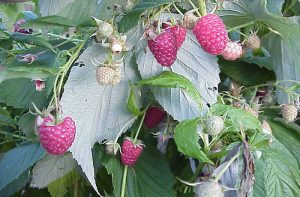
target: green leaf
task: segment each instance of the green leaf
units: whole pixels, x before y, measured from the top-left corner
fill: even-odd
[[[15,125],[16,123],[16,121],[11,118],[6,116],[2,114],[0,114],[0,125]]]
[[[274,138],[271,147],[264,148],[257,150],[255,155],[260,155],[260,154],[256,154],[260,151],[261,155],[261,156],[256,156],[255,160],[255,184],[253,190],[253,196],[256,197],[266,196],[267,197],[280,196],[284,196],[295,197],[299,195],[300,187],[299,185],[300,181],[300,172],[299,167],[295,158],[291,155],[287,149]]]
[[[107,140],[114,140],[120,132],[125,132],[133,123],[136,117],[127,110],[127,100],[130,94],[130,87],[128,80],[135,82],[138,78],[135,71],[136,65],[131,63],[132,53],[129,52],[124,56],[125,66],[121,66],[122,70],[122,73],[126,73],[126,77],[122,77],[121,82],[113,86],[111,85],[108,86],[99,84],[95,78],[96,67],[92,62],[92,58],[97,58],[97,61],[104,63],[106,59],[106,49],[99,44],[91,44],[81,55],[78,60],[78,62],[82,61],[85,66],[81,67],[73,67],[64,88],[64,92],[61,101],[62,107],[64,110],[64,116],[71,116],[76,123],[77,128],[74,142],[70,149],[74,157],[82,167],[84,172],[96,191],[97,189],[94,177],[94,168],[91,149],[96,142]]]
[[[70,19],[60,16],[45,16],[47,17],[43,17],[32,20],[27,22],[20,27],[25,28],[32,28],[57,27],[61,27],[59,26],[66,27],[71,27],[76,25]]]
[[[236,81],[237,81],[244,85],[255,85],[265,83],[269,81],[271,81],[275,79],[275,73],[264,68],[259,68],[257,65],[239,61],[226,61],[222,60],[224,61],[219,61],[220,67],[222,72]]]
[[[24,188],[29,181],[30,176],[30,172],[26,170],[18,177],[7,185],[2,189],[0,191],[0,196],[3,197],[9,197],[16,193],[17,192]]]
[[[135,86],[131,85],[130,89],[130,93],[129,98],[127,102],[127,110],[135,115],[139,115],[141,114],[140,107],[137,102],[137,98],[136,98],[137,96],[135,90]],[[139,98],[140,100],[140,97]]]
[[[226,118],[225,122],[227,127],[228,126],[229,126],[228,130],[232,130],[238,132],[242,129],[245,131],[248,130],[256,130],[261,131],[261,125],[258,119],[249,112],[246,111],[232,106],[216,103],[210,109],[211,113],[215,115],[221,116],[225,116]],[[229,121],[228,123],[227,119],[228,117]]]
[[[174,137],[178,150],[184,154],[195,158],[203,162],[205,162],[213,164],[205,154],[203,153],[199,144],[199,136],[197,132],[199,121],[199,119],[194,119],[190,120],[186,120],[181,122],[177,125],[175,129],[175,133]]]
[[[19,79],[10,79],[6,80],[0,84],[0,102],[3,102],[10,106],[13,106],[17,108],[29,108],[33,109],[32,101],[38,108],[42,108],[48,104],[48,99],[47,99],[45,91],[41,92],[36,91],[34,82],[28,79],[21,78]]]
[[[284,4],[284,0],[267,0],[267,10],[271,13],[282,16],[282,12],[281,12],[283,4]]]
[[[137,164],[133,167],[129,167],[128,170],[126,190],[126,197],[138,196],[149,197],[175,197],[175,193],[172,188],[175,181],[174,177],[171,172],[170,168],[164,158],[155,148],[150,145],[146,144],[146,148],[138,160]],[[122,182],[122,178],[124,167],[116,157],[105,154],[102,158],[102,163],[106,168],[109,174],[112,174],[112,180],[114,188],[114,196],[116,197],[120,196]]]
[[[138,22],[142,13],[148,9],[160,6],[166,4],[170,4],[175,2],[179,2],[182,0],[140,0],[121,20],[118,24],[118,28],[119,32],[126,32],[138,24]]]
[[[181,88],[198,103],[199,108],[202,108],[202,100],[200,94],[193,84],[188,79],[183,76],[170,71],[163,71],[162,73],[156,76],[141,80],[137,82],[137,84],[142,85],[156,86],[160,87],[169,88]]]
[[[19,120],[19,127],[23,132],[25,134],[26,138],[31,139],[37,139],[38,137],[35,133],[35,127],[34,129],[36,116],[30,113],[25,113],[27,114],[22,115]]]
[[[76,26],[89,19],[93,16],[97,16],[99,12],[98,0],[84,0],[86,1],[78,0],[66,0],[62,1],[56,0],[41,0],[39,1],[39,5],[41,12],[42,16],[49,16],[54,15],[61,16],[67,18],[72,21],[72,23]]]
[[[23,174],[24,170],[25,171],[44,156],[45,152],[41,145],[38,143],[33,143],[26,145],[20,146],[11,150],[4,154],[3,159],[0,160],[0,177],[2,177],[0,180],[0,190],[1,190],[14,180]]]
[[[42,46],[51,49],[53,49],[53,47],[49,42],[44,39],[40,37],[38,37],[34,35],[18,33],[19,32],[15,32],[11,34],[10,38],[18,42],[29,44],[33,44],[37,46]]]
[[[286,149],[288,149],[291,154],[296,158],[299,165],[300,165],[300,154],[299,156],[300,148],[300,128],[297,124],[293,123],[291,123],[285,124],[283,120],[282,122],[276,119],[273,119],[268,121],[272,129],[272,134],[284,145]]]
[[[52,197],[64,197],[67,192],[68,192],[68,188],[72,186],[74,183],[80,179],[80,176],[76,170],[72,170],[72,171],[65,175],[48,185],[48,191],[50,192],[51,196]],[[79,187],[78,185],[77,187]]]
[[[52,155],[48,155],[39,161],[34,167],[32,171],[33,175],[32,183],[37,187],[40,188],[46,187],[49,184],[54,181],[70,172],[76,167],[76,163],[71,154],[63,154],[65,155],[56,156]]]

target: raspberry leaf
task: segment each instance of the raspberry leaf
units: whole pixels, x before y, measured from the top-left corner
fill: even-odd
[[[299,167],[296,160],[286,148],[279,142],[274,138],[271,140],[273,141],[270,147],[265,147],[261,149],[255,151],[255,183],[253,189],[253,196],[299,196],[299,186],[300,178]],[[261,134],[256,135],[259,137]]]
[[[71,154],[67,154],[59,156],[48,155],[42,159],[34,166],[33,171],[33,177],[32,182],[36,187],[41,188],[45,187],[52,182],[63,176],[67,174],[71,171],[76,167],[76,163],[74,159],[72,158]]]
[[[45,152],[41,145],[37,143],[33,143],[31,144],[23,145],[6,152],[0,162],[0,177],[6,177],[0,179],[0,191],[4,188],[9,184],[20,176],[27,170],[35,163],[42,158],[45,154]]]
[[[146,43],[141,41],[138,47],[138,56],[137,61],[139,70],[143,79],[146,79],[158,75],[164,71],[171,71],[181,75],[188,79],[201,94],[203,110],[199,110],[199,100],[196,101],[182,89],[176,88],[165,88],[155,87],[151,88],[154,94],[155,98],[170,115],[176,120],[181,121],[187,119],[192,119],[199,116],[202,113],[207,110],[206,104],[212,104],[216,102],[217,98],[217,86],[220,81],[219,74],[220,71],[217,62],[217,58],[203,51],[203,50],[198,43],[194,35],[190,32],[188,32],[184,43],[178,52],[177,59],[173,65],[169,68],[161,67],[154,58],[149,48],[146,47]]]
[[[158,197],[171,197],[175,196],[173,188],[175,178],[172,173],[168,164],[162,154],[160,154],[151,144],[146,144],[146,149],[140,157],[135,166],[128,168],[127,182],[126,188],[126,192],[125,196],[129,196]],[[102,163],[106,168],[109,174],[112,174],[112,180],[114,188],[114,196],[120,196],[122,181],[122,176],[124,167],[117,158],[106,154],[100,157]]]
[[[257,118],[255,117],[250,113],[238,108],[226,105],[220,104],[216,103],[218,104],[214,104],[210,109],[210,112],[215,115],[222,116],[226,116],[225,125],[225,127],[227,127],[232,130],[230,131],[240,132],[241,128],[245,131],[248,130],[256,130],[261,131],[261,124]]]
[[[86,49],[78,59],[84,66],[80,67],[76,66],[72,68],[70,75],[66,83],[61,101],[63,112],[63,116],[70,116],[75,121],[77,129],[75,139],[70,149],[74,158],[75,158],[90,182],[97,192],[97,189],[94,177],[94,167],[91,149],[96,142],[100,142],[104,140],[114,140],[120,132],[125,132],[133,123],[136,117],[127,110],[127,101],[130,94],[130,86],[128,81],[134,82],[138,79],[135,69],[136,65],[133,59],[133,52],[126,52],[124,59],[124,65],[120,66],[121,70],[124,75],[119,83],[115,85],[99,85],[96,79],[96,67],[99,65],[94,65],[92,60],[96,60],[99,64],[104,63],[106,59],[106,49],[99,44],[94,43]],[[141,35],[135,29],[128,34],[128,42],[137,42]]]
[[[185,120],[181,122],[177,125],[175,129],[175,133],[174,137],[178,150],[184,154],[195,158],[203,162],[208,162],[206,163],[214,164],[213,163],[205,154],[201,149],[201,148],[198,142],[199,140],[199,136],[197,132],[198,128],[199,119],[197,118],[198,119],[186,120]]]
[[[72,170],[72,171],[65,175],[66,176],[61,177],[53,182],[47,186],[48,188],[48,190],[51,195],[52,196],[59,197],[63,196],[68,192],[68,188],[74,185],[74,183],[80,179],[80,175],[79,174],[76,170]]]
[[[200,109],[202,108],[202,103],[200,94],[196,88],[194,86],[188,79],[181,75],[168,71],[163,71],[162,73],[156,76],[149,78],[141,80],[142,81],[137,82],[137,84],[142,85],[156,86],[160,87],[169,88],[180,88],[182,89],[197,102]]]

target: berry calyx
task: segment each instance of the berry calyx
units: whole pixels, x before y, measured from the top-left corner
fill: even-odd
[[[227,60],[231,60],[232,61],[237,59],[240,58],[243,52],[241,44],[240,44],[236,42],[228,41],[226,46],[223,52],[222,53],[222,57]]]
[[[69,148],[72,144],[75,138],[76,129],[75,122],[69,117],[64,118],[62,121],[56,124],[55,123],[53,119],[49,117],[45,117],[47,118],[44,118],[43,122],[39,128],[39,133],[40,141],[45,150],[50,154],[56,155],[60,155],[66,153]]]
[[[219,55],[222,53],[226,46],[228,39],[227,32],[225,26],[223,22],[219,16],[214,14],[209,14],[205,16],[200,18],[197,23],[193,29],[193,33],[194,33],[199,43],[204,50],[205,51],[213,55]]]
[[[281,109],[281,113],[283,118],[286,122],[291,122],[295,120],[298,114],[298,110],[296,106],[292,104],[287,104],[283,105]]]
[[[121,69],[118,67],[114,68],[106,66],[101,66],[96,69],[96,78],[99,84],[100,83],[102,85],[113,85],[118,84],[121,80]]]
[[[159,64],[163,66],[170,67],[175,61],[177,57],[177,47],[176,38],[173,32],[171,31],[165,31],[163,32],[152,39],[150,38],[153,37],[153,34],[147,34],[152,36],[148,38],[150,39],[148,41],[148,46],[150,50]]]
[[[144,121],[144,125],[145,124],[147,128],[154,128],[160,124],[164,118],[166,114],[161,108],[154,106],[147,109]]]
[[[132,139],[130,138],[126,138],[123,143],[122,145],[121,152],[121,161],[123,165],[132,166],[136,163],[140,155],[142,154],[143,148],[144,145],[140,142],[134,144]]]
[[[210,115],[207,119],[205,123],[205,130],[207,134],[212,136],[217,135],[224,129],[224,121],[221,117],[212,115]]]

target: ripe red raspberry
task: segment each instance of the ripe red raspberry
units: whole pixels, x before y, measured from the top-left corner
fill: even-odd
[[[187,33],[187,29],[181,26],[175,25],[177,26],[171,26],[165,23],[163,23],[163,28],[167,30],[171,30],[175,36],[176,42],[177,50],[179,50],[185,40],[186,35]]]
[[[177,55],[177,49],[176,38],[172,31],[164,31],[153,39],[149,40],[148,41],[148,46],[150,50],[153,54],[157,61],[157,62],[163,66],[169,67],[175,62]]]
[[[138,144],[134,144],[131,138],[126,138],[123,143],[122,145],[121,152],[121,160],[123,165],[132,166],[134,165],[141,154],[143,150],[143,143],[142,145],[139,141]]]
[[[209,14],[199,19],[193,30],[193,32],[195,35],[199,43],[205,51],[211,54],[215,55],[219,55],[222,53],[226,46],[228,38],[226,29],[224,24],[220,17],[214,14]]]
[[[153,106],[155,107],[151,107],[147,109],[144,121],[145,125],[149,128],[154,128],[154,127],[158,126],[159,123],[162,122],[163,119],[165,115],[165,113],[161,108],[157,107]]]
[[[241,56],[243,52],[241,44],[235,42],[229,41],[228,40],[226,47],[222,53],[222,57],[227,60],[231,60],[232,61],[237,59]]]
[[[69,148],[72,144],[74,140],[75,136],[76,130],[75,122],[69,117],[64,118],[62,122],[55,124],[51,118],[50,117],[46,117],[41,125],[39,129],[39,134],[41,143],[44,148],[49,154],[58,155],[64,154]]]

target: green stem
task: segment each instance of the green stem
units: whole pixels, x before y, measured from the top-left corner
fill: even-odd
[[[201,15],[204,16],[207,14],[206,9],[206,7],[205,0],[198,0],[199,8]]]
[[[124,168],[122,183],[121,196],[122,197],[126,196],[125,195],[126,185],[127,177],[128,167],[126,164]],[[143,124],[146,113],[147,110],[151,103],[149,103],[145,109],[139,125],[137,132],[133,141],[134,145],[136,143],[137,139],[138,136],[140,131]]]
[[[26,139],[26,137],[19,135],[13,134],[8,132],[2,131],[0,131],[0,133],[5,135],[9,135],[16,138],[21,139]]]
[[[78,187],[79,189],[78,182],[79,181],[76,181],[74,187],[74,197],[78,197],[79,196],[78,193],[79,195]]]
[[[58,35],[51,33],[47,33],[47,35],[53,37],[62,39],[75,42],[82,42],[83,40],[71,38],[63,37],[65,36]]]
[[[138,129],[133,142],[135,144],[137,140],[137,138],[138,136],[144,121],[146,113],[147,110],[150,105],[151,104],[148,104],[144,111],[143,115],[140,122]]]
[[[185,16],[184,15],[179,9],[176,5],[175,3],[172,4],[173,6],[176,10],[181,16]]]
[[[255,21],[250,21],[250,22],[243,24],[237,26],[229,29],[227,31],[228,33],[237,29],[240,29],[251,25],[255,24]]]
[[[125,197],[126,186],[127,178],[128,167],[127,164],[124,168],[122,182],[122,184],[121,197]]]
[[[194,4],[192,1],[193,0],[188,0],[188,1],[194,9],[199,17],[201,17],[201,15],[198,9]]]

